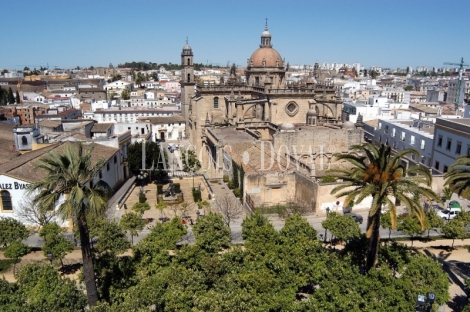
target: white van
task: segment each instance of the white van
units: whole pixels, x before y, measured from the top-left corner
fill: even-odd
[[[453,207],[455,208],[450,208],[437,212],[438,216],[446,220],[450,220],[456,217],[458,213],[462,212],[461,211],[461,208]]]

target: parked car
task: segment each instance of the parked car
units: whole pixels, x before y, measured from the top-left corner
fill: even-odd
[[[455,218],[456,215],[461,212],[461,209],[459,208],[451,208],[440,211],[438,211],[437,214],[438,216],[446,220],[450,220],[454,218]]]
[[[353,218],[357,223],[362,224],[363,222],[363,217],[361,215],[354,213],[344,213],[345,216],[349,216]]]

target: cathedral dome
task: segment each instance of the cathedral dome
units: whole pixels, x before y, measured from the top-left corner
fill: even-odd
[[[279,53],[275,49],[268,47],[263,47],[258,49],[251,55],[250,60],[250,64],[249,62],[250,67],[284,67],[283,61]]]

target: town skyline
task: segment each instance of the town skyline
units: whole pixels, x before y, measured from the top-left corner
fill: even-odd
[[[79,6],[73,7],[60,1],[32,2],[8,2],[3,5],[6,15],[3,20],[6,25],[17,25],[9,30],[11,39],[0,61],[0,68],[21,70],[26,66],[32,68],[44,66],[66,68],[115,65],[126,62],[137,61],[180,64],[179,54],[187,39],[193,50],[196,63],[225,66],[233,63],[245,68],[247,58],[258,48],[260,35],[263,30],[267,18],[273,46],[289,64],[340,63],[359,63],[365,67],[378,66],[391,69],[422,66],[443,67],[444,62],[458,63],[462,57],[467,61],[470,43],[460,39],[460,34],[465,26],[465,12],[470,6],[467,1],[454,0],[449,2],[435,1],[356,1],[352,7],[350,2],[338,0],[326,3],[322,1],[299,1],[294,3],[290,11],[282,1],[237,2],[237,6],[216,1],[172,3],[159,3],[148,1],[139,1],[132,7],[121,2],[102,1],[98,2],[82,1]],[[43,17],[38,20],[38,12]]]

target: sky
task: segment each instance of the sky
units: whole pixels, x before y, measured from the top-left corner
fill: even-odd
[[[80,67],[117,65],[126,62],[180,63],[180,54],[187,37],[194,54],[194,62],[224,66],[233,63],[244,68],[250,55],[259,47],[260,39],[267,18],[273,46],[290,65],[322,63],[360,63],[367,68],[374,66],[393,69],[419,66],[442,67],[444,62],[459,63],[463,56],[466,63],[470,62],[469,18],[470,0],[274,0],[270,1],[260,0],[180,0],[176,1],[144,0],[82,0],[78,1],[58,0],[17,0],[5,2],[1,4],[3,37],[0,53],[0,68],[15,69],[47,67],[70,68]]]

